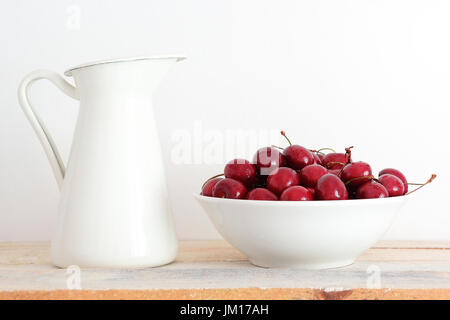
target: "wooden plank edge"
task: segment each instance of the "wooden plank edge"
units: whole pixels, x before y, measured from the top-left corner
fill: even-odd
[[[381,248],[404,249],[441,249],[439,248],[450,249],[450,240],[380,240],[371,248]],[[224,240],[213,239],[215,240],[179,240],[180,248],[181,252],[185,250],[190,251],[198,249],[228,249],[233,247],[229,243]],[[0,249],[14,249],[22,247],[35,248],[37,247],[46,249],[50,247],[50,242],[44,241],[30,241],[26,242],[6,241],[2,241],[0,244]]]
[[[0,291],[0,300],[214,300],[218,299],[231,300],[310,300],[314,299],[323,300],[450,300],[450,289],[353,289],[338,291],[331,291],[323,289],[287,288],[238,288],[234,289],[192,289],[154,290],[63,290],[41,291],[37,290],[23,291]]]
[[[442,240],[434,240],[430,241],[424,240],[425,241],[417,240],[379,240],[375,245],[370,248],[373,249],[450,249],[450,241]]]

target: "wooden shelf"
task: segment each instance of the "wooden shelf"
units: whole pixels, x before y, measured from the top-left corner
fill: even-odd
[[[50,264],[49,243],[0,243],[0,299],[450,299],[450,242],[386,241],[381,242],[361,255],[354,265],[342,268],[317,271],[293,269],[266,269],[252,266],[242,254],[223,241],[181,241],[179,255],[174,263],[159,268],[133,269],[82,269],[80,274],[81,290],[68,289],[67,280],[70,276],[65,269],[56,268]]]

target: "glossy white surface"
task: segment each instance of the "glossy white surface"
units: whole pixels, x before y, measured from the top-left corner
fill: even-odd
[[[402,197],[379,199],[331,201],[263,201],[235,200],[205,197],[194,193],[195,198],[200,202],[219,233],[232,245],[246,255],[253,264],[263,267],[296,267],[308,269],[321,269],[345,266],[351,264],[363,252],[375,243],[388,229],[397,213],[408,197]]]
[[[90,64],[72,69],[69,73],[74,77],[75,87],[54,72],[42,70],[33,72],[24,79],[19,89],[19,102],[43,145],[61,189],[57,227],[52,242],[52,262],[61,268],[71,265],[105,267],[137,267],[158,266],[171,262],[177,254],[177,243],[167,197],[165,176],[160,146],[152,109],[152,95],[159,82],[173,64],[180,59],[176,57],[158,58],[129,59]],[[70,157],[66,169],[49,134],[28,101],[28,90],[31,84],[38,79],[48,79],[70,96],[81,101]]]

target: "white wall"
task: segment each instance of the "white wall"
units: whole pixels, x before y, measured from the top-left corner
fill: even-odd
[[[214,238],[219,237],[191,195],[198,191],[204,179],[222,170],[222,164],[204,164],[208,150],[234,144],[226,135],[248,129],[263,136],[259,141],[250,141],[244,136],[237,138],[237,150],[228,151],[220,160],[251,154],[258,144],[265,145],[268,134],[284,129],[295,142],[310,147],[332,146],[338,148],[355,145],[354,158],[370,162],[375,170],[393,166],[400,169],[413,181],[425,181],[431,173],[439,174],[435,182],[412,197],[385,238],[390,239],[450,239],[449,168],[450,150],[448,146],[450,105],[450,2],[433,0],[345,1],[216,1],[208,0],[168,1],[8,0],[2,2],[0,13],[0,65],[0,241],[45,240],[50,238],[56,211],[58,191],[45,155],[17,103],[16,90],[21,78],[35,68],[48,68],[61,72],[73,65],[88,61],[114,57],[183,52],[190,58],[175,66],[161,84],[155,100],[157,118],[167,166],[169,189],[179,236],[184,239]],[[68,156],[77,110],[77,103],[61,94],[50,84],[44,82],[34,85],[32,98],[54,137],[64,158]],[[183,129],[190,133],[195,150],[190,164],[177,164],[172,152],[180,146],[177,136]],[[225,139],[214,147],[207,139],[215,134]],[[269,142],[284,145],[284,141],[277,135]]]

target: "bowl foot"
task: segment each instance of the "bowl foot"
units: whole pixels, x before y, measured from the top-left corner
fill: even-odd
[[[315,263],[301,262],[292,262],[274,261],[276,262],[270,261],[270,262],[249,258],[249,261],[254,265],[259,267],[268,268],[290,268],[310,270],[320,270],[325,269],[338,268],[348,266],[354,263],[354,259],[341,260],[335,261]]]

